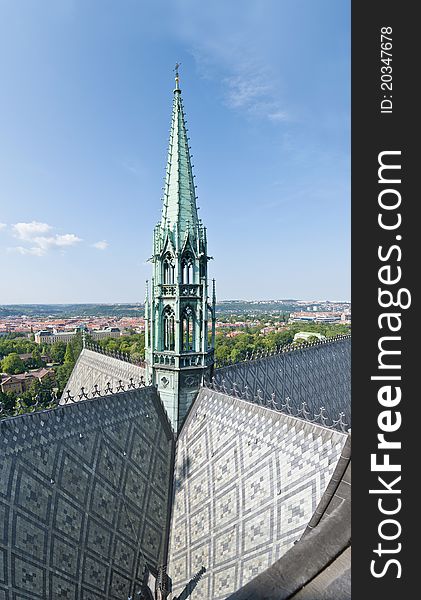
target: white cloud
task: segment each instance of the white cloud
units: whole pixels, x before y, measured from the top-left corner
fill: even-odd
[[[17,223],[12,226],[12,229],[15,236],[16,237],[22,240],[30,240],[37,235],[46,233],[52,228],[48,224],[35,221],[27,222],[28,223],[23,222]]]
[[[54,239],[54,244],[58,246],[70,246],[82,241],[83,240],[74,234],[65,234],[63,235],[56,235]]]
[[[289,120],[289,116],[285,111],[279,110],[274,110],[274,112],[268,112],[267,117],[272,121],[278,122],[285,121]]]
[[[4,223],[1,223],[0,221],[0,232],[3,228],[4,229],[8,226]]]
[[[27,255],[42,256],[46,253],[45,252],[42,248],[36,247],[26,248],[21,246],[17,246],[15,247],[11,247],[7,248],[8,253],[9,252],[14,252],[18,253],[22,255]]]
[[[51,248],[60,248],[72,246],[82,241],[78,236],[72,233],[47,235],[39,235],[48,233],[53,229],[51,225],[35,221],[30,222],[23,222],[17,223],[12,226],[13,235],[20,240],[27,242],[30,246],[18,246],[8,249],[9,253],[11,251],[24,255],[44,256]]]
[[[61,235],[55,234],[57,235],[46,237],[41,236],[39,237],[34,237],[32,241],[36,243],[39,247],[45,251],[52,247],[57,246],[55,247],[71,246],[83,240],[74,234],[67,234]]]
[[[255,79],[251,82],[250,77],[242,75],[238,75],[224,79],[228,86],[228,101],[231,107],[236,108],[247,108],[253,105],[256,101],[267,93],[269,89],[268,85],[262,82],[256,83]]]
[[[278,100],[275,99],[276,91],[270,82],[270,78],[256,72],[251,77],[249,72],[248,72],[229,77],[224,80],[227,87],[226,101],[228,106],[233,109],[241,110],[250,115],[266,118],[274,122],[285,121],[289,119],[287,112],[283,110]]]
[[[187,41],[199,75],[207,80],[216,82],[221,85],[223,100],[229,108],[249,117],[270,120],[273,124],[291,120],[290,104],[287,99],[286,75],[282,68],[282,57],[278,54],[283,45],[279,38],[279,23],[275,23],[269,14],[274,11],[262,9],[257,2],[245,3],[240,12],[235,3],[220,2],[216,11],[212,3],[195,3],[190,0],[178,0],[177,9],[179,16],[179,25],[176,33],[185,45]]]
[[[145,169],[143,165],[138,158],[132,158],[130,159],[119,160],[121,166],[127,171],[133,175],[137,176],[137,177],[145,175]]]
[[[105,250],[109,245],[109,243],[107,241],[103,240],[92,244],[92,248],[93,247],[99,250]]]

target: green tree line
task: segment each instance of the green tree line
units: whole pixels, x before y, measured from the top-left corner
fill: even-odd
[[[47,378],[41,382],[35,380],[27,391],[18,394],[11,392],[0,392],[0,402],[3,409],[2,416],[15,415],[52,405],[54,391],[60,396],[63,392],[82,349],[82,335],[79,331],[68,344],[59,341],[41,348],[30,339],[17,336],[0,340],[0,356],[2,372],[12,375],[22,373],[30,368],[35,368],[45,365],[41,355],[46,354],[55,365],[53,378]],[[255,326],[245,325],[241,332],[231,337],[226,334],[239,329],[228,327],[222,332],[217,333],[215,341],[215,358],[217,364],[244,360],[254,352],[275,350],[281,346],[292,342],[295,334],[301,331],[319,333],[327,337],[350,333],[350,326],[345,324],[293,323],[281,331],[261,333],[267,323],[278,325],[272,316],[261,316]],[[130,335],[100,340],[98,344],[107,351],[125,353],[134,362],[143,361],[145,354],[145,333],[134,333]],[[30,354],[31,358],[24,362],[18,354]],[[92,342],[90,336],[86,336],[87,342]]]
[[[140,333],[132,333],[131,335],[123,336],[116,338],[106,338],[97,342],[104,349],[111,352],[122,352],[128,355],[133,362],[139,362],[144,360],[145,354],[145,336],[144,331]]]
[[[0,390],[0,402],[2,410],[1,416],[14,416],[42,408],[53,406],[54,395],[61,395],[74,367],[82,348],[82,333],[77,333],[71,341],[67,343],[59,341],[41,348],[55,364],[53,375],[49,377],[45,377],[42,381],[36,380],[32,382],[28,390],[21,392],[4,392]],[[9,343],[0,345],[0,352],[4,353],[0,364],[2,372],[8,375],[14,375],[25,372],[29,369],[45,366],[45,361],[42,360],[40,347],[29,339],[16,338],[8,340],[0,340]],[[32,347],[31,359],[23,361],[19,354],[28,353]],[[24,348],[26,352],[19,352]],[[26,344],[22,345],[23,340]]]
[[[310,332],[319,333],[323,335],[327,338],[350,333],[350,326],[343,324],[305,323],[292,323],[284,331],[275,332],[262,333],[263,326],[251,327],[246,327],[245,330],[232,337],[227,335],[230,329],[235,332],[235,329],[227,328],[228,331],[218,332],[215,339],[215,359],[217,364],[223,364],[227,362],[237,362],[246,359],[251,353],[255,353],[261,351],[273,351],[283,345],[292,343],[296,333],[303,331]],[[315,335],[310,341],[317,339]]]

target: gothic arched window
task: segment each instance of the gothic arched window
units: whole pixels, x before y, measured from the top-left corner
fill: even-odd
[[[172,256],[170,252],[167,252],[164,258],[163,265],[163,284],[174,284],[174,278],[175,280],[174,274],[175,270],[174,261]]]
[[[185,284],[193,283],[193,258],[190,253],[185,253],[181,261],[182,277],[182,283]]]
[[[173,309],[169,305],[164,309],[163,316],[163,340],[164,350],[169,351],[174,351],[175,347],[175,318]]]
[[[182,319],[181,324],[182,328],[181,332],[182,336],[182,351],[186,352],[194,350],[194,313],[193,309],[188,305],[184,310],[182,314]]]

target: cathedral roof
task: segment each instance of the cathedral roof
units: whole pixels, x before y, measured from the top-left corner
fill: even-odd
[[[277,596],[268,594],[269,589],[296,591],[298,582],[307,583],[311,577],[323,572],[335,554],[347,548],[348,532],[343,531],[340,548],[337,543],[338,535],[329,536],[333,522],[340,528],[341,520],[329,520],[329,526],[318,526],[345,495],[336,496],[337,482],[328,485],[333,474],[340,479],[350,456],[343,451],[349,440],[349,435],[207,388],[201,388],[188,414],[177,439],[174,473],[175,477],[168,565],[168,572],[172,578],[173,592],[180,599],[189,596],[190,600],[223,600],[238,589],[238,600],[275,600]],[[268,575],[252,584],[252,594],[246,584],[294,548],[306,549],[306,560],[302,559],[293,551],[293,560],[282,561],[282,568],[274,567],[275,578],[268,583]],[[313,530],[304,536],[310,541],[299,542],[311,520]],[[331,543],[324,554],[317,546],[318,539],[326,546],[330,538]],[[341,460],[341,473],[336,467]],[[320,511],[314,516],[316,506]],[[245,585],[246,594],[240,590]]]
[[[295,544],[278,560],[226,600],[315,600],[349,600],[351,596],[350,588],[351,556],[351,436],[349,435],[343,448],[334,472],[324,493],[301,539]]]
[[[96,385],[98,390],[104,392],[108,386],[115,391],[120,385],[138,384],[146,378],[145,370],[143,367],[103,354],[84,348],[81,352],[65,388],[63,395],[63,401],[68,393],[77,398],[83,388],[86,393],[91,395]]]
[[[165,178],[161,227],[161,233],[164,238],[169,228],[175,235],[183,246],[188,230],[195,232],[197,227],[200,223],[197,212],[195,188],[192,167],[189,143],[183,105],[177,72],[173,99],[172,118]]]
[[[16,553],[21,550],[12,523],[18,523],[20,536],[29,530],[34,537],[31,559],[19,558],[20,564],[35,573],[30,592],[47,598],[43,573],[60,566],[66,578],[52,580],[56,590],[63,580],[75,598],[91,592],[91,586],[101,594],[94,597],[135,597],[143,589],[142,576],[146,566],[153,572],[163,565],[172,581],[173,595],[192,600],[287,600],[350,600],[350,435],[202,386],[176,440],[158,391],[155,386],[121,385],[138,373],[129,370],[137,366],[84,348],[74,374],[75,385],[86,385],[84,398],[69,400],[52,409],[0,420],[0,490],[4,489],[15,514],[0,550]],[[20,568],[10,586],[27,589],[24,571]],[[45,528],[52,547],[44,551]],[[81,585],[76,564],[82,565]],[[111,391],[99,386],[111,381]],[[97,385],[101,395],[91,388]]]

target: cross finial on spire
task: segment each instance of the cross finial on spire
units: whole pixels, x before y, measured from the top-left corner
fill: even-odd
[[[179,74],[178,70],[181,64],[177,62],[174,69],[175,73],[175,81],[176,85],[175,90],[179,90]]]

